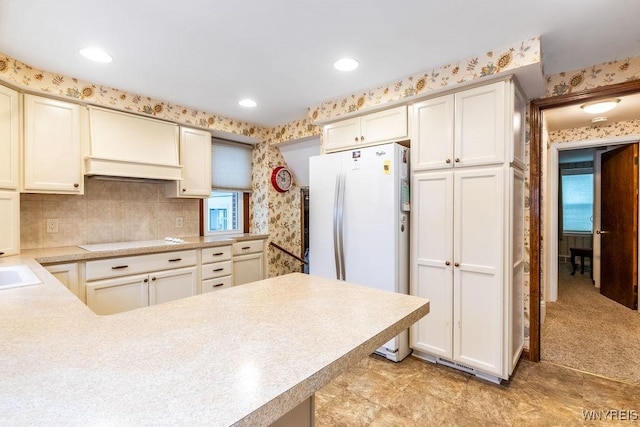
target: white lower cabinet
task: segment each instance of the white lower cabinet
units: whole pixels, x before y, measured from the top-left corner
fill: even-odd
[[[45,265],[45,268],[59,281],[63,284],[75,295],[82,301],[85,302],[85,296],[84,289],[81,285],[79,264],[75,263],[67,263],[65,264]]]
[[[254,240],[248,241],[237,242],[233,244],[233,282],[234,286],[261,280],[266,277],[265,270],[264,240]]]
[[[521,244],[520,240],[511,238],[514,232],[522,233],[523,211],[523,200],[514,200],[513,194],[522,199],[524,194],[521,188],[514,192],[514,183],[523,188],[523,179],[513,179],[513,169],[500,167],[486,167],[417,173],[413,177],[412,194],[412,283],[411,294],[431,300],[431,312],[411,328],[411,346],[418,357],[431,358],[440,357],[465,367],[475,369],[480,376],[508,379],[522,350],[522,323],[515,320],[522,317],[521,274],[517,274],[514,264],[522,265],[513,255],[515,245]]]
[[[211,292],[233,286],[232,275],[232,246],[223,246],[223,247],[204,248],[201,255],[202,257],[201,274],[202,282],[201,293]]]
[[[195,250],[190,250],[107,259],[86,262],[86,303],[95,313],[103,315],[116,313],[187,297],[197,294],[197,258]]]

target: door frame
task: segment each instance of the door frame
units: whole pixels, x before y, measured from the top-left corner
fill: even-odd
[[[542,113],[546,109],[572,105],[610,97],[627,95],[640,92],[640,79],[591,89],[568,94],[532,100],[530,104],[529,114],[530,124],[530,162],[529,166],[530,186],[529,204],[530,210],[530,285],[529,294],[530,298],[529,317],[530,326],[529,351],[529,360],[536,362],[540,360],[540,321],[541,249],[540,240],[542,236],[541,223],[542,167]]]
[[[544,278],[545,300],[541,302],[541,320],[545,314],[546,302],[552,302],[557,300],[558,290],[558,243],[557,239],[559,223],[558,212],[559,206],[558,202],[559,158],[560,151],[582,148],[602,147],[616,145],[628,145],[640,141],[640,134],[635,134],[603,139],[585,140],[551,144],[547,154],[547,179],[545,193],[549,202],[545,204],[545,225],[543,233],[543,241],[551,242],[545,252],[544,266],[546,265]],[[596,281],[598,276],[594,270],[593,276]],[[594,256],[595,254],[595,233],[594,236]],[[594,177],[597,172],[594,167]],[[594,234],[595,232],[595,220],[594,222]]]

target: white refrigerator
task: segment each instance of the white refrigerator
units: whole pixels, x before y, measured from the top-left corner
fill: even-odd
[[[341,280],[382,290],[407,294],[409,289],[409,149],[394,143],[310,157],[309,207],[309,274]],[[410,353],[407,330],[380,347],[376,352],[393,361],[400,361]]]

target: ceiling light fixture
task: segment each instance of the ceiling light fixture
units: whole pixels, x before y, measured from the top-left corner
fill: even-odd
[[[99,48],[91,47],[80,49],[80,54],[86,58],[96,62],[107,63],[111,62],[113,60],[112,56],[107,53]]]
[[[620,101],[619,97],[618,99],[609,99],[601,101],[591,102],[585,104],[581,106],[584,111],[591,114],[598,114],[606,112],[611,110],[616,107]]]
[[[257,104],[254,100],[246,98],[239,101],[239,105],[240,105],[247,108],[252,108],[257,106]]]
[[[359,62],[356,60],[352,58],[342,58],[334,63],[334,68],[340,71],[344,71],[346,72],[355,70],[359,66]]]

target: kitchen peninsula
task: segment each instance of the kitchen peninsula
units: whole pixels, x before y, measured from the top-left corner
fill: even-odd
[[[3,425],[100,424],[129,425],[151,424],[268,425],[308,401],[313,418],[312,394],[346,369],[428,313],[430,303],[422,298],[390,293],[296,273],[109,316],[96,315],[35,261],[25,255],[3,259],[2,266],[11,262],[29,265],[43,284],[0,291],[0,368],[3,373],[0,390],[0,420]]]

